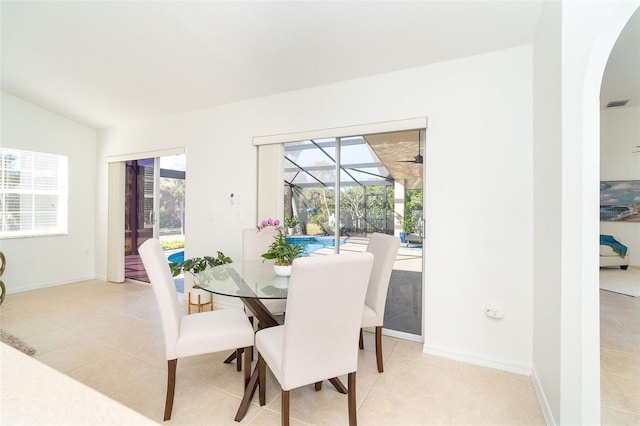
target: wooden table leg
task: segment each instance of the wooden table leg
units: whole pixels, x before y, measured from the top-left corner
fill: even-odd
[[[337,377],[336,377],[329,379],[330,382],[335,388],[339,393],[345,394],[349,393],[347,389]]]
[[[236,359],[237,354],[235,351],[229,355],[224,361],[224,363],[229,363]]]
[[[258,328],[261,329],[270,327],[280,325],[277,319],[273,315],[259,299],[249,298],[241,298],[242,302],[253,312],[258,320]],[[236,359],[239,354],[235,351],[224,360],[224,363],[230,363]],[[240,372],[240,366],[236,369]]]
[[[336,390],[340,393],[347,394],[348,392],[347,388],[342,383],[337,377],[329,379],[330,383],[332,383]],[[315,382],[314,386],[316,391],[320,391],[322,388],[322,381],[318,381],[320,382]]]
[[[259,321],[258,326],[261,329],[279,325],[277,320],[259,299],[249,298],[241,298],[244,304],[249,307]],[[260,376],[259,365],[256,365],[246,386],[242,400],[235,417],[235,421],[239,422],[245,417],[253,397],[260,381],[259,378]],[[346,394],[346,389],[338,380],[338,382]],[[250,363],[245,363],[245,369],[250,368]],[[262,381],[262,386],[265,386],[264,379]],[[226,359],[232,359],[233,355]]]
[[[256,366],[245,389],[244,395],[235,417],[235,421],[240,422],[245,416],[247,412],[252,399],[254,395],[256,389],[258,385],[258,381],[259,373],[258,366]]]

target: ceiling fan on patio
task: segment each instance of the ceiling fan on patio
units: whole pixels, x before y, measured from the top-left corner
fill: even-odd
[[[418,154],[411,160],[399,160],[396,162],[403,162],[415,164],[423,164],[423,157],[421,154],[421,148],[422,130],[418,130]]]

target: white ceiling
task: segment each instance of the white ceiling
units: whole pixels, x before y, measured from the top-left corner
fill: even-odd
[[[120,123],[194,110],[226,103],[412,67],[531,43],[543,2],[536,0],[510,2],[370,1],[289,1],[229,2],[209,1],[101,2],[87,1],[1,2],[2,89],[94,128],[105,128]]]
[[[601,107],[604,108],[608,102],[624,100],[629,100],[628,106],[636,106],[640,105],[640,7],[634,14],[626,25],[619,37],[612,51],[606,66],[601,89]]]
[[[284,1],[180,1],[124,2],[68,1],[3,1],[1,5],[1,78],[2,90],[96,129],[319,85],[443,61],[531,43],[534,37],[543,0],[481,1]],[[616,94],[624,95],[624,89],[616,86]]]

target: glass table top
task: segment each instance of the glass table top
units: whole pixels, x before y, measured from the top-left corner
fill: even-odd
[[[234,297],[269,299],[287,299],[289,277],[275,276],[272,261],[257,261],[231,263],[210,268],[195,275],[193,282],[204,290],[217,294]]]

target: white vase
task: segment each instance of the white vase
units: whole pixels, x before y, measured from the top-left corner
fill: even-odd
[[[279,288],[287,288],[289,283],[289,278],[286,276],[278,276],[274,278],[274,287]]]
[[[292,227],[288,228],[288,235],[294,235],[295,231],[295,227]]]
[[[274,271],[277,276],[281,276],[285,277],[291,275],[291,265],[275,265],[274,263],[273,267]]]

